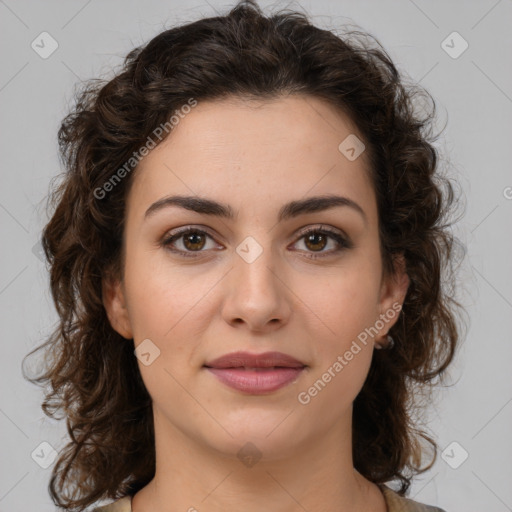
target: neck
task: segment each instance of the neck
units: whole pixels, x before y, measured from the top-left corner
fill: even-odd
[[[344,418],[320,439],[313,439],[291,448],[289,452],[267,455],[266,448],[270,445],[266,439],[254,440],[253,445],[263,448],[254,453],[262,456],[257,462],[246,455],[252,453],[246,442],[235,443],[237,447],[244,447],[237,457],[238,449],[233,450],[233,454],[227,454],[187,435],[167,421],[155,411],[155,424],[156,471],[153,480],[133,497],[132,511],[156,510],[160,512],[183,511],[195,512],[199,511],[218,512],[229,510],[243,510],[247,512],[258,512],[265,510],[284,512],[304,511],[353,512],[368,510],[368,504],[374,504],[372,510],[385,511],[383,496],[375,485],[364,478],[353,468],[352,457],[351,417]]]

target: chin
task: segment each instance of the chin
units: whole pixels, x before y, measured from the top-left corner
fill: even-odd
[[[229,434],[221,428],[203,432],[203,440],[216,450],[229,457],[235,456],[239,458],[246,456],[252,456],[261,457],[261,461],[281,459],[296,453],[298,443],[305,441],[304,435],[307,430],[304,425],[296,425],[292,414],[287,417],[292,408],[280,408],[271,411],[262,409],[242,412],[232,412],[221,420],[222,415],[215,416],[226,429]]]

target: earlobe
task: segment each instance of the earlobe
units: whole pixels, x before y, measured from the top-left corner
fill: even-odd
[[[126,339],[132,339],[133,335],[123,288],[120,281],[109,277],[103,280],[102,285],[102,299],[110,323],[113,329]]]

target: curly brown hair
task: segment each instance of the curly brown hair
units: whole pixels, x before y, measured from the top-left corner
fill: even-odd
[[[123,276],[122,241],[126,198],[134,173],[128,172],[105,193],[98,193],[154,132],[174,112],[193,98],[198,101],[233,96],[268,100],[283,94],[304,94],[323,99],[350,116],[364,138],[378,204],[380,241],[384,272],[393,272],[393,255],[404,254],[410,284],[399,319],[390,332],[395,341],[394,349],[376,351],[365,383],[353,405],[353,467],[374,484],[397,480],[400,494],[405,495],[413,476],[431,467],[436,457],[436,444],[412,419],[420,394],[442,380],[461,336],[455,313],[460,304],[454,299],[454,249],[457,241],[446,218],[456,198],[450,179],[439,172],[439,158],[431,128],[437,106],[429,93],[401,75],[377,39],[359,30],[349,30],[342,36],[314,26],[306,14],[285,9],[266,17],[254,1],[241,1],[226,15],[206,18],[164,31],[126,56],[122,69],[110,80],[91,80],[78,90],[74,110],[64,118],[58,134],[64,173],[60,184],[51,190],[49,205],[54,213],[43,231],[42,244],[49,264],[51,290],[60,324],[44,343],[27,355],[45,348],[45,373],[27,380],[47,387],[42,407],[45,414],[55,418],[58,411],[63,411],[70,439],[54,466],[48,490],[55,504],[67,510],[81,510],[98,500],[136,493],[155,476],[155,449],[151,400],[142,380],[132,346],[111,327],[102,298],[102,284],[109,275]],[[435,452],[430,465],[421,467],[425,441]],[[429,106],[421,117],[416,101],[424,99]]]

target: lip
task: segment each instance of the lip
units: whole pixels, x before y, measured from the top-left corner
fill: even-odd
[[[293,357],[279,352],[267,352],[259,354],[253,354],[246,352],[234,352],[220,357],[205,364],[204,367],[226,385],[239,391],[250,394],[263,394],[275,391],[295,381],[305,369],[306,365]]]
[[[261,368],[280,367],[297,368],[306,366],[305,364],[289,355],[279,352],[266,352],[258,354],[254,354],[247,352],[239,351],[224,355],[205,364],[206,367],[222,369],[242,367],[251,368]]]

